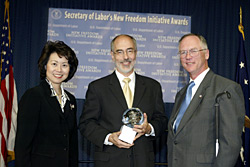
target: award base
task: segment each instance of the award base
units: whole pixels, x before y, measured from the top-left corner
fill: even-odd
[[[121,128],[121,134],[119,135],[119,139],[130,144],[132,144],[136,135],[137,132],[133,131],[133,129],[125,125],[124,124]]]

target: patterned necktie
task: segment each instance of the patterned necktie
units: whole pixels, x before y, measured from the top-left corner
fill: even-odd
[[[126,100],[127,102],[128,108],[131,108],[132,106],[133,99],[131,90],[129,86],[129,82],[132,80],[129,78],[124,78],[123,81],[125,84],[123,88],[123,92]]]
[[[192,80],[192,83],[191,81],[187,89],[186,94],[184,101],[183,101],[179,112],[177,116],[175,125],[174,130],[176,132],[182,118],[191,100],[192,94],[192,89],[195,84]]]

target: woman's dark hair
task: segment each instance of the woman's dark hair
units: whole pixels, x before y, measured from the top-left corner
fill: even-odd
[[[70,69],[68,77],[62,82],[66,82],[71,79],[74,75],[77,69],[78,64],[78,60],[74,51],[67,45],[62,41],[47,41],[43,49],[40,57],[38,61],[38,66],[40,73],[40,77],[41,79],[45,79],[46,77],[46,66],[48,62],[49,58],[52,53],[57,53],[60,58],[63,57],[64,57],[67,59],[70,66]]]

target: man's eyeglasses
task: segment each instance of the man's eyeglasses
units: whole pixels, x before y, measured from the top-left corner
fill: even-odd
[[[114,52],[115,51],[112,51],[113,53],[119,56],[124,56],[125,52],[126,52],[127,56],[131,56],[135,54],[134,53],[137,51],[133,49],[126,49],[126,51],[123,50],[118,50]]]
[[[184,59],[182,58],[186,58],[187,54],[188,54],[188,52],[191,57],[195,57],[198,56],[199,52],[201,51],[208,50],[206,49],[199,49],[201,50],[195,49],[192,49],[188,50],[182,50],[178,52],[178,54],[180,57],[180,58]]]

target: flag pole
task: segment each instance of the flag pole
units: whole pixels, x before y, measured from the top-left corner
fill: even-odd
[[[236,82],[237,82],[241,85],[243,93],[244,93],[245,107],[246,112],[245,115],[245,126],[243,127],[242,142],[242,146],[240,152],[240,157],[237,162],[237,166],[241,167],[242,166],[249,166],[250,160],[249,150],[250,146],[249,140],[250,138],[250,131],[247,127],[249,126],[248,121],[247,116],[249,116],[249,107],[250,105],[249,100],[250,95],[248,82],[249,80],[248,72],[247,67],[247,60],[244,43],[245,40],[243,23],[242,22],[243,14],[241,5],[239,14],[240,18],[238,27],[239,33],[239,48],[237,58],[236,78]]]
[[[5,0],[5,8],[4,19],[5,22],[6,18],[6,14],[7,12],[8,20],[8,32],[9,44],[9,48],[10,46],[11,41],[10,28],[10,23],[9,19],[10,21],[9,16],[9,1],[7,0]]]

